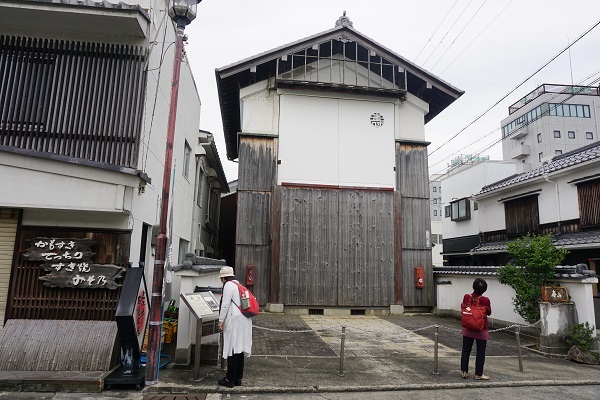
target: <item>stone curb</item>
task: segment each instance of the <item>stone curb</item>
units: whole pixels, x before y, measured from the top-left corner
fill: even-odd
[[[346,392],[360,392],[426,390],[449,389],[460,389],[486,387],[509,387],[562,386],[591,385],[598,385],[598,381],[590,380],[540,380],[538,381],[508,381],[502,382],[484,381],[474,382],[452,383],[418,384],[388,385],[364,386],[310,386],[288,387],[238,387],[229,389],[225,389],[217,386],[205,387],[200,387],[192,385],[164,386],[157,387],[155,386],[145,388],[142,392],[144,394],[153,394],[157,393],[170,394],[184,394],[201,391],[208,393],[235,394],[286,393],[323,393]]]

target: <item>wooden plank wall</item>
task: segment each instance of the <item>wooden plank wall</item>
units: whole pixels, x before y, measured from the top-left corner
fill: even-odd
[[[271,222],[272,192],[276,181],[277,143],[276,138],[272,137],[241,135],[239,146],[239,161],[237,222],[235,267],[236,274],[244,284],[246,265],[255,265],[255,284],[250,288],[262,306],[269,302],[270,286],[271,254]]]
[[[402,281],[401,280],[403,305],[410,307],[429,307],[434,306],[434,289],[431,248],[427,246],[425,231],[430,230],[429,182],[426,143],[410,142],[396,142],[396,187],[400,195],[402,251],[401,261]],[[415,267],[423,267],[425,274],[425,288],[415,288]]]
[[[394,195],[391,191],[316,189],[284,187],[281,200],[280,267],[282,299],[286,305],[320,306],[388,306],[394,299],[394,222],[393,217]]]
[[[295,188],[283,187],[281,198],[280,257],[280,271],[281,297],[285,305],[337,306],[338,266],[338,192],[334,190]]]
[[[394,242],[393,191],[339,190],[339,252],[338,287],[338,306],[388,306],[393,302],[394,282]]]

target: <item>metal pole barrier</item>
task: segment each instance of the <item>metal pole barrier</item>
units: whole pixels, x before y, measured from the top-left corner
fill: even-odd
[[[342,326],[341,340],[340,359],[339,367],[339,371],[338,375],[340,376],[344,376],[343,370],[344,368],[344,357],[345,337],[345,331],[346,327]]]
[[[515,334],[516,334],[517,349],[519,365],[519,372],[523,372],[523,367],[521,350],[520,335],[520,326],[517,326]]]
[[[195,380],[200,380],[200,372],[201,352],[201,348],[202,326],[202,318],[197,318],[196,328],[195,349],[194,372],[194,376]]]
[[[439,329],[439,325],[435,324],[434,344],[434,367],[433,374],[435,375],[439,375],[438,368],[438,343]]]

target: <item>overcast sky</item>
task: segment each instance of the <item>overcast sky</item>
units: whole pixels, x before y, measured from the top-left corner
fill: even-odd
[[[600,0],[425,0],[415,1],[393,0],[308,0],[300,1],[278,0],[204,0],[198,6],[198,17],[186,29],[189,39],[186,49],[202,103],[200,128],[214,133],[228,181],[237,179],[237,164],[227,160],[215,78],[215,69],[302,38],[330,29],[345,9],[356,30],[464,91],[464,95],[426,125],[426,140],[430,142],[429,154],[465,127],[593,25],[600,19]],[[477,153],[500,138],[500,121],[508,116],[508,106],[542,83],[570,84],[587,83],[600,77],[600,26],[598,26],[559,57],[457,137],[430,156],[430,174],[442,172],[451,159],[461,154]],[[501,144],[496,145],[482,152],[494,159],[501,159]]]

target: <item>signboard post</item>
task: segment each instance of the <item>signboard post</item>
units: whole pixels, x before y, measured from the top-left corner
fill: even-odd
[[[141,388],[144,382],[145,372],[144,367],[140,366],[142,344],[148,322],[149,312],[149,297],[147,291],[143,267],[128,268],[124,281],[123,287],[115,315],[123,356],[122,366],[109,375],[104,381],[107,389],[116,384],[135,384],[137,388]]]
[[[181,298],[190,310],[196,319],[195,359],[194,372],[194,376],[197,381],[200,377],[201,342],[202,335],[206,335],[213,334],[216,329],[215,316],[218,321],[219,304],[211,291],[205,292],[186,294],[182,293],[180,296]],[[209,323],[204,326],[203,319],[203,318],[210,317],[211,321],[206,321]]]

